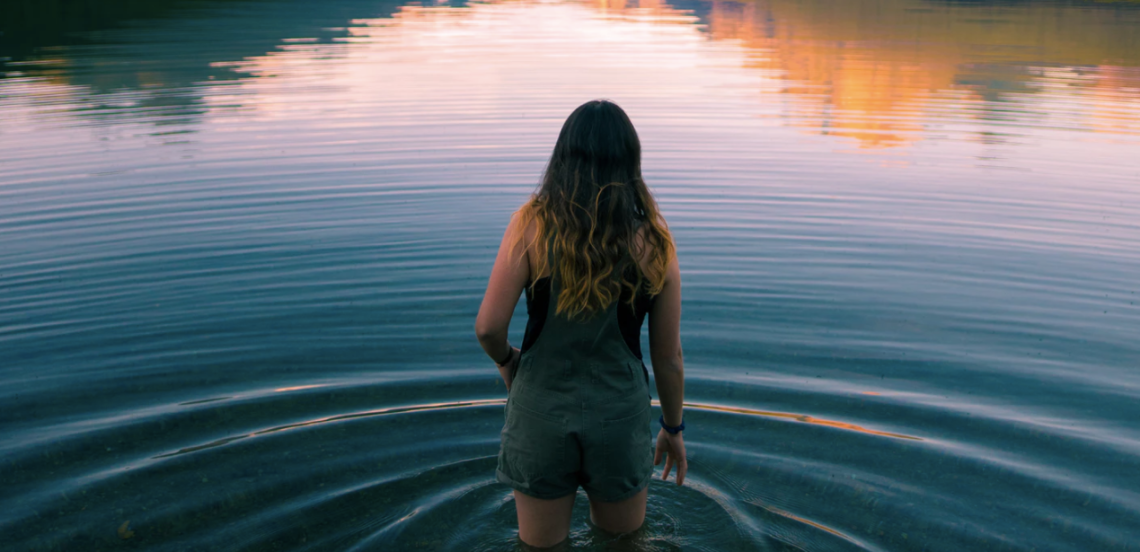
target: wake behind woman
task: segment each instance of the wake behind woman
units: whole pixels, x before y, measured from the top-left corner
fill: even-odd
[[[476,321],[476,333],[485,352],[496,362],[509,392],[497,471],[498,479],[514,488],[521,542],[534,547],[552,547],[568,539],[572,509],[579,485],[587,491],[593,525],[614,534],[637,530],[644,523],[648,485],[654,466],[664,459],[663,480],[676,466],[676,484],[682,484],[687,470],[682,432],[683,366],[679,334],[681,302],[679,270],[671,235],[641,175],[639,138],[627,115],[615,103],[593,100],[577,108],[564,123],[538,190],[512,217],[502,241]],[[650,354],[662,412],[654,451],[650,429],[652,418],[647,371],[642,361],[639,330],[648,315]],[[512,312],[525,289],[528,319],[521,348],[512,347],[506,340]]]

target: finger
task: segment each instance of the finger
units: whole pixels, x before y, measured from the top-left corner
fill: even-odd
[[[661,460],[662,454],[662,447],[658,444],[655,451],[653,463],[654,466],[659,465]]]
[[[666,481],[673,466],[674,459],[672,454],[667,454],[662,479]]]
[[[676,478],[676,485],[682,485],[687,471],[687,460],[682,456],[678,463],[677,473]]]

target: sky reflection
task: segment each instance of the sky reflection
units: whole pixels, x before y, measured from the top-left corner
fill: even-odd
[[[568,105],[584,97],[704,98],[710,102],[748,98],[756,115],[813,134],[838,137],[854,151],[884,151],[929,141],[964,139],[984,144],[1015,142],[1023,135],[1052,130],[1091,132],[1132,141],[1140,131],[1140,40],[1134,30],[1140,22],[1139,9],[1040,2],[1001,6],[904,0],[880,0],[852,3],[812,0],[637,2],[600,0],[593,2],[495,2],[454,5],[394,5],[376,18],[344,17],[343,27],[310,28],[311,35],[279,37],[268,52],[231,59],[208,59],[220,52],[203,44],[187,49],[176,48],[185,42],[206,43],[217,36],[178,32],[179,40],[142,50],[128,42],[116,48],[44,48],[36,58],[8,62],[0,88],[7,127],[30,116],[52,117],[62,108],[73,116],[98,117],[98,125],[137,119],[157,124],[192,124],[210,111],[238,108],[247,116],[328,108],[332,104],[375,105],[380,94],[390,103],[429,101],[442,118],[503,109],[509,96],[524,110],[560,95]],[[218,87],[237,79],[243,90]]]

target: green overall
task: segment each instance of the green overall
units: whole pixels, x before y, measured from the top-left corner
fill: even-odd
[[[527,495],[548,500],[574,493],[580,484],[593,499],[610,502],[632,497],[646,486],[653,473],[650,399],[646,370],[623,339],[618,324],[619,300],[587,320],[571,320],[555,313],[559,288],[556,279],[552,279],[546,323],[534,344],[522,354],[508,396],[497,471],[498,480]]]

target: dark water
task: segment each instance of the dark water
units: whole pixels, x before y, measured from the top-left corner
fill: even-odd
[[[0,526],[5,550],[504,550],[515,546],[515,511],[509,490],[492,478],[505,391],[473,337],[474,317],[507,216],[533,189],[563,118],[584,100],[605,96],[626,107],[643,138],[645,171],[676,236],[683,274],[690,471],[685,487],[653,483],[646,530],[632,542],[614,543],[588,529],[581,499],[572,538],[577,549],[701,550],[1140,551],[1140,5],[1128,2],[943,2],[920,0],[586,3],[528,1],[410,5],[382,1],[263,0],[152,5],[107,21],[29,11],[5,29],[0,97]],[[519,343],[524,314],[520,308],[511,332]]]

